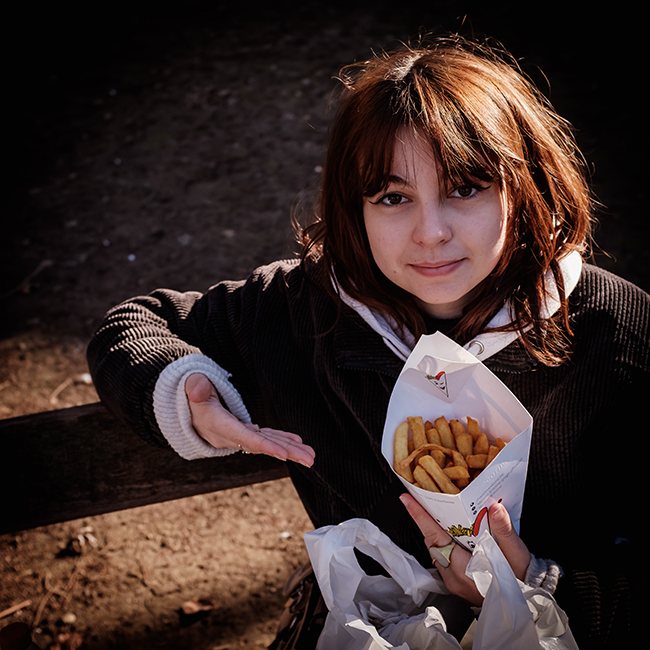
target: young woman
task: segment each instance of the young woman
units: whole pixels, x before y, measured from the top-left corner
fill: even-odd
[[[384,419],[393,385],[418,336],[440,330],[470,350],[514,392],[535,419],[520,538],[513,533],[507,513],[497,505],[490,512],[492,528],[518,577],[551,590],[567,613],[581,648],[624,647],[629,638],[631,603],[637,578],[633,552],[639,542],[637,480],[624,469],[623,433],[634,450],[640,433],[626,425],[641,386],[648,387],[649,296],[624,280],[582,262],[590,232],[591,200],[571,130],[504,55],[454,37],[384,55],[342,71],[344,94],[333,126],[316,219],[301,233],[302,257],[259,268],[246,281],[218,283],[204,294],[159,290],[111,309],[89,346],[89,362],[101,399],[145,439],[170,446],[187,459],[248,451],[290,460],[290,475],[316,528],[359,516],[370,520],[426,566],[431,563],[428,547],[446,547],[450,538],[407,496],[379,450]],[[474,605],[481,601],[463,574],[469,556],[456,547],[447,568],[437,563],[451,591]]]

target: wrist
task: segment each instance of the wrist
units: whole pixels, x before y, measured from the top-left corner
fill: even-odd
[[[180,358],[168,365],[159,376],[154,392],[154,411],[159,428],[170,445],[180,456],[188,460],[233,454],[239,449],[223,448],[216,448],[204,439],[193,427],[190,406],[185,390],[185,383],[191,375],[197,373],[205,376],[212,384],[233,415],[242,422],[251,420],[239,394],[229,381],[229,374],[208,357],[200,354],[192,354]]]
[[[559,581],[563,574],[561,566],[551,560],[539,558],[531,554],[531,558],[523,582],[527,585],[533,587],[539,587],[552,594],[555,592]]]

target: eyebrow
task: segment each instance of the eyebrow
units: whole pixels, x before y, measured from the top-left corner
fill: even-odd
[[[395,184],[407,187],[411,185],[409,181],[399,176],[391,174],[387,177],[386,181],[386,186],[391,184]]]

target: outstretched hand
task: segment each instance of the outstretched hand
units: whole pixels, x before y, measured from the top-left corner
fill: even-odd
[[[491,532],[518,579],[523,582],[532,556],[524,543],[515,531],[506,508],[500,503],[495,503],[487,510]],[[450,592],[463,598],[471,604],[477,606],[482,604],[483,599],[472,579],[465,574],[471,554],[457,544],[451,554],[449,567],[444,568],[436,564],[442,578]],[[426,547],[442,547],[450,543],[452,539],[411,495],[404,493],[400,498],[424,536]]]
[[[270,455],[281,460],[292,460],[310,468],[314,461],[315,453],[310,446],[303,444],[299,435],[283,431],[267,428],[260,429],[257,425],[242,422],[235,417],[222,405],[218,393],[205,374],[195,373],[188,377],[185,384],[185,391],[188,398],[193,427],[200,437],[214,447],[221,448],[240,449],[249,453]]]

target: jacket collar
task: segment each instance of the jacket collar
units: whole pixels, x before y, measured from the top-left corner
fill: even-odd
[[[403,368],[404,361],[386,341],[385,337],[372,335],[368,328],[369,323],[358,314],[344,308],[333,333],[336,359],[339,367],[351,369],[376,371],[396,379]]]
[[[346,294],[333,277],[334,287],[344,304],[354,310],[374,331],[380,335],[384,345],[402,362],[406,361],[416,343],[415,338],[409,331],[404,331],[390,318],[373,311]],[[482,362],[508,346],[519,338],[518,332],[488,332],[481,334],[464,346],[470,352]],[[563,277],[566,296],[570,295],[577,285],[582,269],[582,257],[577,251],[573,251],[560,260],[559,264]],[[546,275],[547,296],[542,311],[542,318],[550,318],[560,307],[559,293],[552,274],[549,270]],[[511,304],[507,303],[494,317],[486,327],[491,328],[509,324],[513,320]],[[520,354],[514,355],[520,359]],[[370,338],[364,335],[364,339]]]
[[[480,360],[483,361],[508,346],[519,338],[518,331],[508,332],[488,332],[481,334],[464,346],[469,351]],[[577,251],[572,251],[558,262],[562,273],[566,296],[571,294],[577,285],[582,269],[582,257]],[[540,315],[543,319],[548,319],[557,312],[561,305],[559,294],[556,283],[551,272],[547,271],[545,278],[545,284],[547,288],[547,294]],[[511,304],[507,303],[491,320],[487,325],[487,329],[508,325],[514,318]]]

